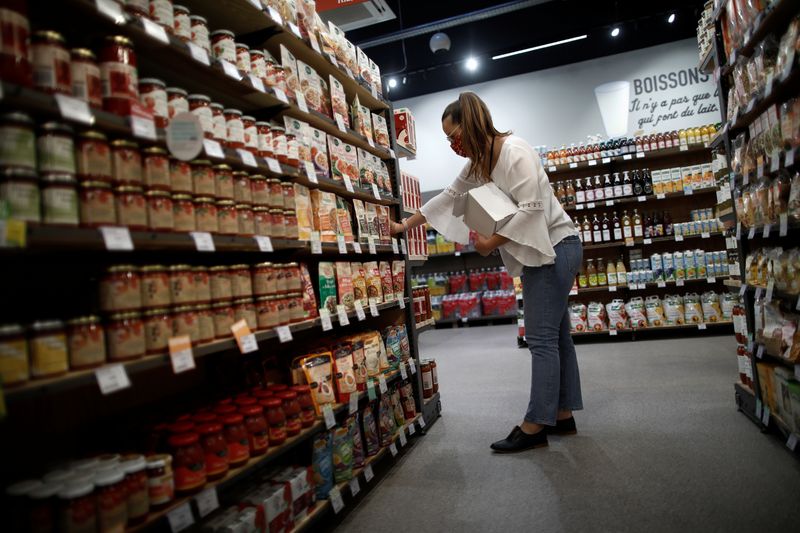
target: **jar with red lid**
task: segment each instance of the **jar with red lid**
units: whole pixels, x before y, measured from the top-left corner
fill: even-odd
[[[110,312],[115,312],[139,309],[142,305],[140,276],[137,268],[132,265],[117,265],[109,268],[100,281],[100,306],[103,311]]]
[[[287,271],[287,264],[276,264],[274,268],[275,268],[276,287],[276,293],[281,295],[289,292],[288,288]]]
[[[196,15],[190,15],[191,31],[191,41],[211,55],[211,45],[207,21],[204,17]]]
[[[226,123],[226,137],[225,146],[236,149],[239,148],[244,148],[244,124],[242,120],[242,112],[236,109],[225,109],[223,111]]]
[[[137,17],[145,17],[149,18],[149,0],[126,0],[121,2],[127,12]]]
[[[174,216],[172,199],[169,192],[164,190],[151,190],[146,193],[148,227],[153,230],[160,231],[172,231],[174,228]]]
[[[170,119],[180,113],[189,112],[189,106],[187,92],[183,89],[175,87],[168,87],[166,90],[167,96],[168,114]]]
[[[290,324],[291,322],[292,324],[301,322],[305,320],[302,295],[298,292],[288,294],[287,299],[287,304]]]
[[[173,324],[172,315],[168,308],[157,308],[143,312],[143,320],[145,332],[145,340],[146,354],[149,355],[166,352],[168,348],[168,341],[173,335]]]
[[[218,200],[234,200],[234,190],[233,173],[231,167],[225,164],[221,164],[213,166],[214,176],[215,194]]]
[[[100,132],[94,131],[87,131],[79,134],[76,145],[76,153],[77,175],[82,180],[111,181],[113,173],[112,164],[111,150],[106,136]]]
[[[282,209],[270,209],[270,213],[272,221],[272,237],[279,238],[286,238],[285,223],[284,217],[284,213]]]
[[[58,515],[59,531],[70,532],[93,532],[97,530],[97,519],[95,491],[95,484],[91,481],[84,481],[77,483],[67,484],[58,494]]]
[[[145,230],[148,226],[148,221],[146,200],[141,187],[127,186],[120,186],[115,189],[115,200],[117,216],[117,225],[126,226],[134,230]]]
[[[282,405],[286,420],[286,431],[288,436],[295,436],[300,432],[302,427],[301,412],[301,408],[297,398],[297,393],[290,391],[285,391],[277,394],[276,396],[282,400]]]
[[[234,468],[242,465],[248,461],[250,457],[249,435],[241,414],[228,414],[221,419],[224,426],[224,434],[228,447],[228,453],[229,465]]]
[[[258,154],[258,132],[255,118],[251,116],[242,116],[242,120],[244,133],[244,148],[255,155]]]
[[[295,135],[291,133],[286,133],[287,158],[286,163],[291,166],[297,168],[299,167],[299,151],[297,139]]]
[[[209,304],[202,304],[195,307],[199,328],[199,334],[198,343],[204,343],[213,341],[215,337],[215,333],[213,313]]]
[[[207,303],[211,301],[211,291],[210,284],[211,286],[210,278],[211,278],[208,267],[200,266],[192,267],[192,271],[195,294],[195,302],[200,303]]]
[[[211,299],[214,301],[225,300],[229,300],[233,297],[232,292],[231,274],[228,266],[214,266],[209,269]]]
[[[171,187],[171,191],[175,193],[185,193],[190,194],[193,192],[192,169],[191,164],[187,161],[182,161],[171,156],[169,162],[169,167]]]
[[[233,32],[226,30],[217,30],[210,33],[211,48],[214,58],[218,60],[224,60],[234,65],[236,64],[236,51],[235,36]]]
[[[174,225],[173,229],[176,231],[187,232],[196,230],[195,209],[195,204],[191,196],[187,194],[172,194],[173,212],[173,221]]]
[[[267,390],[271,391],[276,395],[281,392],[285,392],[289,390],[289,385],[281,383],[274,383],[267,386]]]
[[[299,264],[295,262],[291,262],[284,265],[282,271],[285,290],[281,290],[281,283],[278,288],[279,292],[299,292],[302,290],[301,271]]]
[[[283,202],[282,204],[285,209],[290,210],[295,210],[296,207],[295,192],[294,184],[290,182],[282,182],[281,186]]]
[[[245,73],[249,73],[251,69],[251,61],[250,48],[247,44],[241,43],[235,43],[235,49],[236,59],[235,64],[238,70]]]
[[[255,296],[263,296],[276,294],[277,290],[277,285],[275,268],[271,262],[265,262],[254,265],[252,278],[253,292]]]
[[[281,65],[276,63],[272,68],[274,74],[273,78],[274,82],[274,87],[281,90],[286,93],[288,88],[287,85],[285,68]]]
[[[108,342],[108,359],[113,362],[130,360],[142,357],[146,351],[146,346],[144,334],[144,325],[140,313],[136,312],[126,312],[111,315],[106,329]]]
[[[227,473],[229,468],[228,459],[228,444],[223,433],[223,425],[218,422],[208,422],[197,427],[197,431],[200,437],[200,442],[204,451],[207,477],[208,480],[213,480],[221,478]]]
[[[3,45],[0,49],[0,78],[8,82],[28,87],[32,86],[32,72],[29,47],[30,27],[27,11],[27,1],[17,1],[13,3],[5,2],[4,7],[0,9],[0,18],[2,18],[3,32]]]
[[[97,367],[106,361],[106,353],[105,334],[98,316],[85,316],[67,321],[67,339],[70,357],[70,369],[75,370]]]
[[[148,188],[155,189],[162,189],[168,191],[171,189],[169,158],[167,151],[159,147],[148,147],[143,150],[143,155],[144,183]]]
[[[145,519],[149,511],[150,504],[148,493],[148,478],[146,470],[147,463],[143,455],[136,455],[123,456],[119,466],[125,474],[126,501],[127,511],[128,525],[140,523]]]
[[[81,225],[87,227],[112,226],[116,224],[116,208],[114,195],[110,183],[99,181],[84,181],[80,183],[80,215]]]
[[[223,110],[223,105],[216,103],[212,103],[210,106],[212,112],[213,134],[213,139],[224,144],[227,139],[227,134],[226,121]]]
[[[247,429],[251,457],[262,455],[266,452],[269,446],[269,427],[262,406],[259,404],[242,407],[240,411],[244,418],[244,423]]]
[[[272,236],[272,219],[269,208],[261,206],[262,207],[254,207],[253,212],[255,234],[265,236]]]
[[[31,53],[33,69],[33,83],[35,88],[50,93],[58,93],[72,96],[71,69],[70,54],[65,45],[65,41],[62,35],[56,31],[42,30],[33,33],[31,37]]]
[[[283,188],[280,180],[276,178],[271,178],[267,180],[269,189],[268,204],[273,208],[284,208],[284,203]]]
[[[131,40],[123,36],[107,36],[100,57],[101,80],[103,88],[103,106],[106,111],[125,116],[130,115],[130,111],[132,102],[138,101],[138,75],[136,58]]]
[[[184,42],[192,42],[192,26],[190,18],[190,12],[187,7],[180,5],[173,5],[173,25],[174,35]]]
[[[113,176],[113,181],[119,185],[135,185],[140,186],[142,183],[142,162],[138,145],[134,142],[120,139],[112,142],[111,145]]]
[[[277,73],[277,69],[278,65],[276,60],[270,53],[265,53],[265,59],[267,75],[266,76],[266,82],[267,86],[272,87],[276,87],[278,84]]]
[[[209,197],[199,197],[194,200],[195,206],[195,213],[196,227],[197,231],[211,232],[215,233],[219,231],[218,216],[218,209],[215,200]]]
[[[238,215],[235,203],[231,200],[221,200],[216,202],[217,214],[217,232],[223,235],[237,235],[239,230]]]
[[[265,176],[258,174],[255,175],[250,175],[248,181],[250,188],[249,197],[251,201],[243,203],[251,203],[257,207],[269,207],[270,193],[268,180]],[[242,197],[248,197],[247,193],[242,192]]]
[[[277,158],[280,163],[284,164],[288,164],[288,148],[286,135],[284,127],[272,124],[271,129],[274,157]]]
[[[255,304],[251,298],[242,298],[240,299],[234,300],[233,304],[234,316],[234,323],[244,319],[252,332],[257,329],[257,320]]]
[[[102,108],[102,87],[100,69],[97,63],[95,54],[90,50],[85,48],[75,48],[70,51],[70,55],[71,61],[70,65],[72,90],[72,96],[88,103],[91,107]]]
[[[273,157],[272,135],[269,122],[259,121],[255,122],[257,137],[257,153],[260,157],[271,158]]]
[[[273,392],[259,386],[251,388],[251,393],[256,400],[260,402],[265,399],[273,397]]]
[[[171,34],[174,32],[174,14],[173,5],[171,0],[149,0],[149,18],[160,25]]]
[[[260,401],[260,405],[264,408],[266,418],[269,428],[269,441],[272,446],[276,446],[282,444],[287,439],[286,428],[286,418],[282,406],[282,400],[278,398],[267,398]]]
[[[147,457],[147,465],[146,470],[148,478],[148,497],[151,508],[160,508],[171,502],[174,498],[174,478],[172,468],[172,457],[167,454],[160,454]]]
[[[188,335],[192,343],[198,342],[200,336],[199,325],[196,312],[194,306],[180,306],[174,309],[173,314],[173,336],[177,336]]]
[[[139,91],[141,104],[147,109],[153,113],[155,125],[159,128],[166,128],[169,122],[169,113],[166,86],[164,82],[155,78],[144,78],[139,81]]]
[[[182,264],[169,266],[170,292],[171,301],[175,305],[193,303],[196,298],[196,293],[194,283],[194,274],[190,265]]]
[[[311,390],[309,385],[296,385],[291,387],[291,391],[297,393],[297,400],[301,409],[301,425],[305,428],[312,426],[316,419],[316,413],[311,394]]]
[[[261,50],[250,50],[250,66],[249,71],[255,76],[263,81],[266,81],[267,75],[267,70],[264,52]]]
[[[231,334],[231,327],[235,322],[232,304],[229,300],[212,303],[211,307],[214,321],[214,331],[216,339],[225,338],[229,338]]]
[[[284,237],[288,239],[295,239],[295,240],[299,238],[299,231],[297,218],[295,210],[283,210],[284,220]]]
[[[215,173],[210,161],[206,160],[196,160],[191,163],[193,188],[193,193],[197,196],[215,197],[216,193],[215,178]]]
[[[190,112],[198,118],[205,138],[213,139],[213,131],[214,127],[213,122],[213,116],[211,106],[211,101],[209,97],[201,94],[190,94],[187,98],[188,100]]]
[[[232,294],[234,298],[250,298],[253,294],[252,281],[249,266],[245,264],[238,264],[230,267],[231,279],[231,284]]]
[[[271,329],[280,325],[280,321],[277,297],[273,296],[264,296],[256,299],[256,312],[258,329]]]
[[[251,236],[255,234],[254,213],[251,205],[247,204],[237,204],[236,206],[238,225],[238,234],[241,236]]]
[[[206,474],[205,453],[199,443],[199,437],[197,433],[182,433],[173,435],[167,440],[172,452],[173,460],[174,486],[177,493],[187,494],[196,492],[202,488],[206,482]]]

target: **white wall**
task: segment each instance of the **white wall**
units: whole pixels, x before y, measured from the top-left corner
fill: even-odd
[[[713,78],[697,73],[698,57],[695,38],[594,60],[506,78],[395,102],[395,107],[409,107],[415,116],[418,148],[416,161],[401,160],[401,169],[421,178],[422,190],[434,190],[446,187],[457,174],[465,162],[451,151],[441,128],[440,119],[444,108],[464,90],[474,90],[487,102],[497,127],[502,131],[510,129],[533,145],[557,146],[584,141],[587,135],[605,134],[602,119],[594,94],[594,87],[610,81],[629,81],[631,85],[628,134],[650,133],[703,125],[720,121],[715,84]],[[653,76],[662,76],[663,91],[653,87]],[[669,88],[670,81],[687,83],[674,89]],[[636,95],[636,88],[640,88],[641,94]]]

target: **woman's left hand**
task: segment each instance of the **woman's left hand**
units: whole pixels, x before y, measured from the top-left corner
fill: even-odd
[[[484,257],[490,255],[496,246],[491,243],[492,239],[476,234],[475,239],[475,248],[478,253]]]

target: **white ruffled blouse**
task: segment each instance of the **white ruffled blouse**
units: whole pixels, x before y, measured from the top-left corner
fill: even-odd
[[[500,247],[500,254],[511,276],[520,276],[524,265],[535,267],[554,263],[556,255],[553,247],[566,237],[577,235],[573,222],[564,210],[555,195],[537,153],[522,139],[516,136],[509,136],[502,145],[499,157],[491,176],[493,182],[519,206],[517,213],[497,232],[510,240]],[[456,217],[453,213],[454,204],[471,189],[484,184],[468,176],[469,162],[451,185],[420,208],[428,223],[449,240],[465,244],[469,243],[469,229],[463,221],[463,216]]]

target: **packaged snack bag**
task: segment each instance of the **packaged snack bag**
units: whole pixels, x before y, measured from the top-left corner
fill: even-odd
[[[372,261],[364,263],[364,267],[367,278],[367,295],[370,300],[380,304],[384,301],[383,294],[383,287],[379,267],[377,262]]]
[[[372,456],[378,453],[380,446],[380,439],[374,415],[371,407],[367,406],[362,411],[362,425],[364,436],[365,449],[368,456]]]
[[[365,206],[364,202],[354,198],[353,203],[358,234],[358,239],[361,244],[364,244],[368,242],[369,228]]]
[[[309,126],[309,136],[311,148],[311,158],[313,162],[316,173],[318,179],[330,179],[330,168],[328,156],[327,141],[327,134],[323,131]]]
[[[348,344],[342,344],[333,349],[333,358],[337,396],[338,403],[348,403],[350,400],[350,395],[357,392],[357,387],[353,364],[352,352]]]
[[[369,304],[367,296],[367,281],[366,272],[362,263],[354,262],[351,265],[354,295],[354,300],[361,302],[362,307],[366,308]]]
[[[607,319],[604,305],[602,303],[594,302],[589,303],[587,315],[589,329],[595,331],[602,331],[608,329]]]
[[[386,302],[395,301],[394,285],[391,267],[389,261],[381,261],[379,264],[379,268],[383,295]]]
[[[321,242],[330,242],[335,243],[337,239],[338,227],[338,214],[335,194],[317,189],[311,189],[312,211],[314,229],[320,232],[320,238]]]
[[[570,311],[571,329],[575,332],[582,332],[586,331],[588,327],[587,318],[587,309],[585,304],[575,303],[570,306]]]
[[[298,230],[298,239],[304,241],[310,240],[312,231],[314,227],[313,220],[313,210],[310,189],[300,184],[295,183],[294,186],[295,209],[297,218]]]
[[[376,183],[376,173],[372,163],[372,154],[358,147],[357,151],[359,168],[359,175],[361,186],[364,189],[371,190],[373,183]]]
[[[314,291],[314,287],[306,263],[300,263],[301,273],[301,282],[303,301],[304,317],[307,319],[316,318],[318,315],[318,307]]]
[[[356,51],[358,66],[358,73],[361,78],[371,86],[372,86],[373,82],[372,75],[372,71],[370,65],[370,61],[368,57],[360,47],[355,47]]]
[[[666,318],[661,300],[658,296],[654,295],[652,296],[648,296],[645,301],[645,308],[649,326],[654,327],[659,327],[666,324]]]
[[[640,297],[634,297],[624,306],[630,319],[631,327],[636,328],[643,328],[647,327],[647,318],[643,299]]]
[[[687,324],[696,324],[704,321],[701,301],[699,296],[695,293],[689,293],[684,296],[685,318]]]
[[[351,223],[351,218],[349,208],[344,198],[337,196],[336,199],[337,207],[338,235],[342,235],[345,239],[345,243],[353,243],[353,233]]]
[[[359,414],[356,413],[348,418],[346,424],[353,443],[353,463],[354,467],[363,467],[365,456],[359,421]]]
[[[356,379],[357,389],[360,391],[366,391],[367,370],[365,358],[364,343],[360,336],[349,337],[348,343],[350,343],[353,356],[354,368],[354,372]]]
[[[346,127],[350,129],[350,123],[348,107],[343,86],[333,75],[330,75],[330,94],[332,110],[334,115],[339,114],[342,118]]]
[[[667,325],[683,325],[685,322],[685,310],[683,302],[683,298],[679,295],[666,295],[664,299],[664,309]]]
[[[390,141],[387,122],[381,115],[372,113],[372,127],[374,136],[374,140],[377,144],[386,148],[390,148]]]
[[[287,91],[287,96],[294,101],[295,97],[295,92],[299,89],[297,60],[287,47],[281,44],[280,46],[281,64],[284,68]]]
[[[390,215],[390,210],[388,206],[382,205],[375,205],[376,209],[378,221],[379,241],[382,244],[391,244]]]
[[[354,297],[350,264],[349,262],[336,262],[335,265],[336,275],[336,279],[338,290],[338,297],[339,301],[347,310],[349,312],[354,310]]]
[[[360,101],[357,95],[356,95],[353,102],[352,109],[354,130],[361,135],[370,139],[373,138],[371,119],[371,114],[369,110],[366,106],[361,105]]]
[[[712,291],[710,291],[703,294],[701,300],[702,313],[705,321],[714,323],[722,321],[722,312],[719,301],[719,295]]]
[[[368,377],[375,377],[380,374],[382,343],[380,335],[370,334],[364,334],[361,338],[364,344],[364,354]]]
[[[620,331],[629,329],[629,324],[628,317],[623,300],[620,299],[616,299],[606,305],[609,322],[609,327]]]
[[[334,403],[335,399],[334,385],[332,380],[333,374],[333,366],[331,353],[327,351],[297,358],[293,362],[293,367],[299,364],[303,372],[307,384],[311,385],[312,398],[318,415],[321,415],[323,405]]]
[[[324,109],[322,101],[322,90],[319,77],[315,69],[309,65],[301,61],[297,61],[299,89],[305,98],[308,108],[312,109],[324,114]]]
[[[359,175],[357,154],[355,147],[340,140],[339,138],[329,134],[328,137],[328,144],[332,173],[332,177],[335,181],[344,182],[347,176],[354,187],[359,187]]]
[[[396,260],[392,262],[393,286],[394,298],[397,300],[404,298],[405,282],[405,260]]]
[[[353,443],[352,438],[347,427],[340,427],[333,430],[333,437],[332,441],[334,477],[336,484],[341,483],[352,479],[353,459]]]
[[[324,432],[314,436],[312,448],[312,462],[314,485],[316,488],[316,495],[317,499],[327,499],[330,491],[333,487],[334,473],[332,452],[331,437],[330,432]]]
[[[320,307],[326,308],[332,315],[336,315],[338,302],[337,295],[337,285],[334,266],[333,262],[319,262],[319,279]]]

